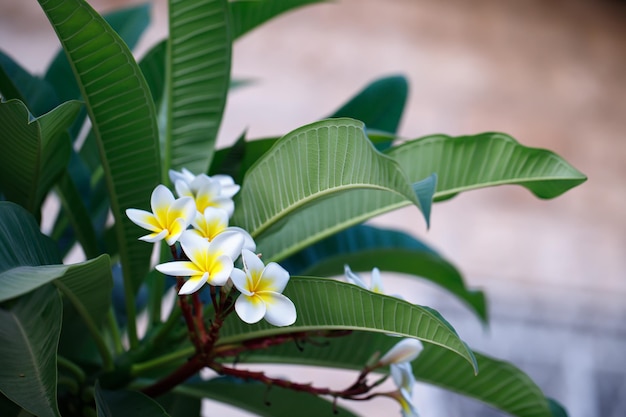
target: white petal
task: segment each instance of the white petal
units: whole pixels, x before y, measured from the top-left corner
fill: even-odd
[[[371,285],[370,290],[376,293],[383,294],[384,294],[384,289],[382,283],[382,281],[379,268],[374,267],[371,273]]]
[[[204,265],[204,260],[209,249],[209,243],[207,240],[190,230],[185,230],[178,239],[185,254],[191,261],[198,265]]]
[[[229,256],[223,255],[218,257],[211,266],[211,269],[209,279],[209,284],[216,286],[223,286],[228,280],[233,270],[233,260]]]
[[[348,265],[344,265],[344,271],[346,279],[348,282],[356,285],[362,288],[367,289],[367,287],[364,282],[358,275],[351,271],[350,267]]]
[[[221,196],[219,197],[214,197],[212,200],[213,205],[227,212],[229,218],[233,215],[234,211],[234,203],[232,199],[228,197]]]
[[[155,267],[158,271],[164,274],[172,276],[187,276],[198,275],[199,271],[192,262],[186,261],[174,261],[156,265]]]
[[[397,387],[407,390],[408,392],[412,392],[415,383],[415,379],[412,370],[411,364],[408,362],[404,362],[396,364],[390,364],[390,372],[393,380]]]
[[[187,226],[186,222],[181,218],[177,218],[173,223],[169,225],[169,229],[165,229],[164,232],[168,232],[168,233],[165,239],[168,245],[170,246],[174,245],[181,235],[185,230]]]
[[[239,291],[244,295],[251,296],[252,294],[247,287],[247,280],[245,272],[237,268],[234,268],[231,273],[231,278],[234,285],[237,289]]]
[[[181,197],[173,202],[170,206],[168,212],[168,222],[173,222],[177,218],[182,218],[185,222],[187,226],[191,223],[195,216],[196,212],[195,202],[192,197]]]
[[[283,267],[278,264],[274,262],[270,262],[265,267],[261,275],[260,279],[261,283],[260,285],[264,291],[270,291],[278,293],[282,293],[288,282],[290,278],[289,274]]]
[[[238,233],[221,233],[216,236],[209,244],[211,251],[219,252],[228,256],[233,260],[237,259],[242,249],[244,241],[243,237]]]
[[[206,271],[201,277],[197,275],[188,279],[179,291],[178,295],[184,295],[191,294],[199,290],[207,281],[209,275]]]
[[[264,293],[259,293],[265,303],[266,307],[265,320],[275,326],[287,326],[291,325],[296,321],[297,315],[295,306],[291,300],[282,294],[274,293]]]
[[[231,231],[235,231],[239,233],[243,236],[244,240],[243,249],[246,249],[252,252],[256,251],[256,244],[250,234],[244,229],[239,227],[234,226],[230,226],[225,230]]]
[[[261,320],[266,313],[266,306],[262,301],[253,299],[257,297],[248,297],[242,294],[237,299],[235,303],[235,310],[240,318],[245,322],[249,324],[253,324]]]
[[[169,230],[165,229],[157,233],[153,233],[137,238],[140,240],[152,243],[158,242],[167,236],[168,231]]]
[[[158,213],[164,210],[166,211],[169,207],[174,201],[174,197],[172,193],[165,185],[159,184],[152,193],[151,198],[151,205],[152,211],[157,218],[160,217]]]
[[[126,214],[129,219],[134,223],[139,226],[147,230],[159,233],[162,229],[156,226],[158,222],[152,213],[144,210],[134,209],[126,209]]]
[[[241,252],[245,270],[248,271],[253,271],[257,273],[262,273],[264,266],[263,262],[259,258],[256,254],[248,250],[244,249]]]
[[[185,181],[181,180],[175,182],[175,189],[178,196],[179,197],[183,197],[187,196],[193,198],[194,196],[189,186]]]
[[[393,363],[408,362],[413,361],[423,349],[421,342],[419,340],[411,338],[405,338],[400,341],[393,347],[380,359],[379,364],[385,366]]]

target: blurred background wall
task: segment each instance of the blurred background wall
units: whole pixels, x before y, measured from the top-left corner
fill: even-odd
[[[493,0],[342,0],[289,13],[240,40],[234,50],[233,76],[256,81],[231,95],[220,137],[221,144],[231,141],[247,128],[250,137],[278,135],[330,113],[362,87],[381,75],[403,74],[410,80],[411,94],[400,132],[406,139],[439,132],[453,135],[495,131],[507,132],[526,145],[553,149],[590,177],[586,183],[553,201],[539,201],[524,189],[512,187],[476,191],[434,206],[430,231],[413,208],[376,220],[424,238],[458,266],[470,286],[484,288],[490,300],[491,326],[485,331],[473,315],[443,292],[405,277],[392,277],[389,288],[399,288],[412,301],[437,307],[471,346],[493,356],[511,361],[531,375],[547,394],[566,404],[572,417],[624,417],[626,411],[626,142],[623,132],[626,127],[626,6],[619,1]],[[56,38],[35,1],[1,0],[0,5],[0,47],[29,69],[42,72],[55,52]],[[481,404],[422,385],[415,394],[422,417],[501,415]],[[154,24],[142,42],[139,54],[166,33],[165,0],[154,1]],[[395,415],[395,405],[384,400],[356,406],[368,416]],[[101,12],[138,1],[98,0],[91,3]]]

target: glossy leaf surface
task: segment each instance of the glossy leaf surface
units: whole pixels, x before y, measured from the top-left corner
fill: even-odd
[[[164,170],[171,169],[179,170],[185,168],[197,173],[207,172],[213,155],[215,142],[226,100],[226,95],[229,86],[231,57],[231,37],[228,23],[227,0],[170,0],[170,39],[168,45],[168,57],[169,78],[166,83],[168,100],[166,137],[164,155]]]
[[[131,53],[119,36],[87,3],[81,0],[40,0],[40,4],[54,28],[69,58],[90,116],[100,152],[114,219],[118,246],[125,277],[133,282],[136,289],[148,269],[151,246],[137,241],[138,229],[124,214],[126,208],[147,208],[151,191],[158,182],[160,174],[158,137],[155,112],[149,90]]]
[[[56,393],[57,389],[57,373],[56,354],[61,326],[62,306],[60,298],[55,288],[46,286],[21,298],[10,310],[0,310],[0,356],[11,360],[5,360],[0,368],[0,391],[18,405],[39,417],[59,417]]]
[[[294,325],[280,328],[272,326],[263,321],[254,325],[247,325],[235,316],[229,317],[223,329],[219,344],[235,343],[248,339],[299,331],[316,330],[364,330],[380,333],[392,333],[408,337],[412,337],[444,347],[470,364],[470,370],[474,363],[472,353],[450,325],[446,322],[433,310],[412,304],[396,298],[371,292],[354,285],[330,279],[307,277],[292,277],[284,293],[296,306],[298,316]]]
[[[44,197],[69,161],[71,146],[67,136],[62,134],[71,124],[81,108],[81,104],[75,101],[65,103],[39,118],[33,120],[26,106],[18,99],[0,103],[0,137],[0,144],[3,150],[0,154],[0,188],[8,199],[19,204],[34,214],[38,211]]]
[[[539,198],[554,198],[585,181],[586,177],[562,158],[551,151],[523,146],[509,136],[501,133],[485,133],[474,136],[453,137],[441,135],[430,136],[410,141],[389,150],[387,154],[399,162],[411,180],[416,181],[429,175],[434,172],[439,176],[435,200],[441,200],[449,198],[460,192],[481,188],[509,184],[523,185]]]
[[[385,206],[386,201],[406,201],[420,208],[420,200],[402,172],[394,161],[377,152],[364,133],[362,123],[351,119],[329,119],[300,128],[283,137],[248,170],[241,190],[237,197],[233,223],[248,230],[257,241],[259,250],[269,259],[280,259],[342,229],[360,222],[377,213],[363,208]]]
[[[435,345],[425,344],[424,349],[412,364],[416,379],[473,398],[516,417],[552,417],[546,398],[541,391],[524,372],[507,362],[502,361],[474,352],[478,363],[479,372],[476,376],[466,360],[452,352]],[[313,339],[317,344],[300,343],[301,350],[294,342],[251,353],[240,357],[241,362],[265,362],[288,363],[360,370],[375,351],[383,354],[399,340],[382,334],[355,332],[347,336],[324,339]]]

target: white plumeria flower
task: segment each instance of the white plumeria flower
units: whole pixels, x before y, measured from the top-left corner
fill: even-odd
[[[411,338],[404,338],[397,343],[379,360],[378,365],[380,366],[384,366],[392,364],[396,364],[413,361],[423,349],[422,343],[419,340]]]
[[[266,266],[253,252],[243,249],[242,256],[245,272],[239,269],[233,269],[231,276],[234,285],[241,293],[235,304],[235,309],[240,318],[245,322],[251,324],[258,322],[263,318],[274,326],[287,326],[293,324],[297,317],[295,306],[291,300],[282,294],[290,278],[289,273],[277,263],[271,262]]]
[[[239,191],[240,186],[234,183],[233,177],[225,175],[217,175],[210,177],[204,173],[196,176],[184,168],[181,172],[170,170],[169,173],[171,181],[173,182],[177,193],[179,197],[188,196],[194,198],[198,212],[203,213],[207,207],[215,207],[223,209],[228,213],[229,217],[234,213],[234,204],[232,197]]]
[[[244,240],[243,248],[252,251],[256,251],[256,245],[250,234],[245,230],[241,228],[232,226],[228,226],[229,220],[228,213],[224,210],[212,207],[207,207],[202,214],[197,212],[192,223],[193,228],[193,232],[210,241],[216,238],[219,234],[226,233],[237,233],[241,234]]]
[[[402,417],[418,417],[417,411],[412,402],[412,394],[415,383],[415,379],[412,371],[412,367],[410,362],[417,358],[423,347],[420,341],[416,339],[407,338],[402,340],[392,347],[379,361],[379,366],[390,365],[390,372],[393,380],[398,389],[392,396],[395,399],[401,404]]]
[[[384,289],[382,285],[382,281],[380,273],[380,270],[376,267],[373,268],[371,274],[371,284],[369,289],[361,277],[352,271],[348,265],[344,265],[344,269],[345,275],[347,281],[360,287],[371,291],[380,294],[384,294]]]
[[[237,233],[221,234],[210,242],[191,231],[185,231],[180,238],[181,247],[190,261],[175,261],[157,265],[156,269],[165,274],[173,276],[185,276],[190,277],[179,290],[179,295],[184,295],[196,292],[206,283],[215,286],[222,286],[227,282],[234,267],[234,260],[238,257],[243,245],[243,237]]]
[[[143,210],[135,209],[127,209],[126,214],[132,222],[143,228],[153,232],[149,234],[138,238],[148,242],[154,242],[165,239],[168,245],[172,246],[187,228],[195,216],[195,204],[193,199],[189,197],[183,197],[176,200],[171,191],[163,185],[158,185],[153,191],[151,197],[151,203],[152,213]]]

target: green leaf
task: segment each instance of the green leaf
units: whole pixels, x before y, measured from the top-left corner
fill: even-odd
[[[5,359],[0,370],[0,391],[19,406],[40,417],[60,417],[58,409],[56,394],[57,375],[56,354],[61,326],[62,304],[56,289],[49,285],[21,298],[10,310],[0,310],[0,356]]]
[[[193,172],[202,173],[207,172],[214,152],[214,147],[226,100],[229,85],[231,58],[231,35],[228,21],[227,0],[171,0],[169,16],[170,39],[168,45],[168,67],[167,94],[168,106],[163,178],[167,178],[167,169],[179,170],[184,167]]]
[[[552,417],[546,398],[534,382],[523,372],[511,364],[474,352],[478,365],[479,372],[476,376],[465,359],[450,351],[435,345],[425,344],[423,350],[413,363],[413,372],[416,379],[457,393],[481,401],[509,414],[518,417]],[[248,353],[239,357],[239,361],[251,363],[264,362],[299,364],[360,370],[375,351],[384,354],[399,340],[382,334],[359,332],[354,332],[347,336],[316,340],[315,344],[301,341],[298,346],[294,343],[280,345]]]
[[[274,260],[282,258],[342,229],[358,223],[380,212],[370,211],[364,214],[362,208],[367,205],[377,208],[387,200],[412,202],[415,206],[420,207],[419,199],[403,172],[394,161],[377,152],[363,132],[363,123],[349,119],[330,119],[299,128],[283,137],[248,170],[241,190],[237,197],[233,223],[248,230],[257,241],[259,250],[269,259]]]
[[[410,180],[417,181],[435,172],[438,176],[437,190],[434,199],[443,200],[452,197],[460,192],[481,188],[507,184],[523,185],[539,198],[554,198],[585,181],[586,177],[555,153],[541,149],[525,147],[507,135],[499,133],[484,133],[474,136],[453,137],[442,135],[434,135],[411,141],[390,149],[387,154],[395,159],[405,170]]]
[[[54,28],[68,56],[87,106],[100,151],[105,178],[109,192],[111,208],[115,221],[116,236],[125,279],[132,282],[135,291],[148,270],[151,246],[137,240],[138,228],[123,214],[126,208],[148,208],[149,197],[160,178],[159,149],[155,110],[145,81],[130,51],[114,30],[83,0],[40,0],[40,4]]]
[[[236,1],[232,1],[228,3],[230,11],[233,28],[233,38],[239,37],[265,22],[285,12],[305,5],[324,2],[326,0],[240,0]]]
[[[472,353],[450,325],[430,309],[412,304],[396,298],[371,292],[354,285],[330,279],[307,277],[292,277],[284,293],[296,305],[298,316],[294,325],[280,328],[274,327],[263,321],[254,325],[248,325],[235,316],[229,316],[223,328],[219,344],[237,343],[248,339],[308,330],[362,330],[381,333],[392,333],[402,336],[415,338],[444,347],[474,366],[475,362]]]
[[[483,321],[487,321],[487,313],[485,297],[482,291],[468,290],[458,270],[435,251],[410,235],[397,231],[380,229],[370,226],[358,225],[333,235],[281,261],[281,265],[293,275],[328,276],[342,275],[345,263],[354,271],[369,271],[377,266],[382,272],[389,271],[404,273],[424,278],[438,285],[455,295],[479,316]]]
[[[56,94],[52,86],[46,81],[37,76],[31,74],[8,56],[0,51],[0,91],[5,101],[12,99],[16,99],[22,101],[36,117],[50,111],[61,103]]]
[[[207,381],[187,383],[177,387],[177,392],[198,398],[208,398],[235,406],[259,416],[272,417],[291,417],[295,415],[302,417],[316,417],[328,415],[351,417],[357,416],[343,407],[334,407],[332,403],[320,397],[307,393],[297,392],[276,386],[272,386],[270,391],[269,386],[255,382],[247,382],[234,378],[221,377]]]
[[[331,117],[348,117],[363,121],[369,131],[369,129],[392,133],[396,133],[404,110],[408,94],[408,83],[405,77],[401,76],[391,76],[378,79],[370,84],[352,98],[334,113]],[[377,148],[380,150],[388,148],[392,142],[390,141]]]
[[[161,396],[156,399],[159,403],[171,417],[201,417],[201,412],[202,398],[196,398],[173,391]]]
[[[44,198],[69,161],[71,146],[67,136],[62,134],[73,121],[81,107],[80,102],[66,102],[45,115],[33,120],[26,106],[18,99],[0,103],[0,124],[4,127],[0,132],[0,141],[3,151],[0,155],[0,187],[6,198],[19,204],[34,214],[38,212]]]
[[[168,40],[162,40],[151,48],[142,58],[139,63],[140,68],[145,78],[152,95],[153,100],[158,109],[164,93],[165,85],[165,69]]]
[[[536,384],[523,372],[508,362],[500,361],[481,354],[475,353],[480,371],[477,377],[473,375],[470,368],[462,361],[457,360],[456,355],[452,355],[442,349],[425,346],[424,350],[413,364],[414,375],[418,379],[482,401],[514,416],[523,417],[548,417],[552,416],[545,396]]]
[[[119,417],[130,416],[153,417],[167,417],[169,416],[157,402],[149,397],[139,392],[119,390],[120,391],[111,391],[102,389],[99,384],[96,384],[95,395],[95,399],[98,417]]]
[[[150,20],[150,4],[143,4],[119,10],[103,16],[108,23],[127,45],[129,49],[134,48],[144,30],[147,28]],[[45,74],[45,80],[54,87],[55,92],[62,101],[81,98],[81,91],[76,81],[70,64],[64,50],[60,50],[53,59]]]

